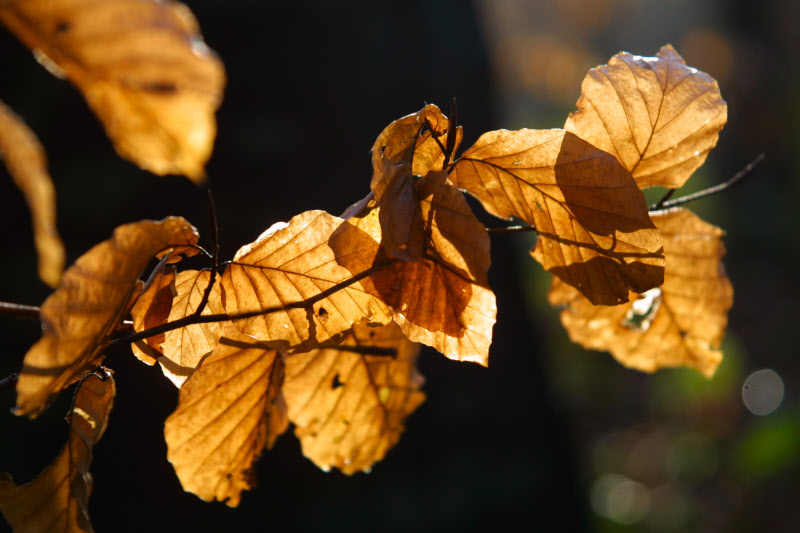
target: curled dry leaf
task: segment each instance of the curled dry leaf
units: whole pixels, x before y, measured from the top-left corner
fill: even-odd
[[[280,392],[284,377],[283,361],[274,350],[239,332],[228,323],[217,346],[180,390],[178,408],[165,422],[165,437],[168,448],[168,456],[184,489],[207,501],[219,500],[234,508],[239,504],[242,490],[251,489],[255,484],[253,465],[266,445],[269,449],[288,426],[286,407]]]
[[[0,20],[27,45],[50,70],[67,77],[81,90],[89,105],[105,125],[106,131],[120,155],[157,174],[184,174],[198,182],[203,180],[205,163],[210,156],[216,131],[215,112],[221,100],[225,77],[222,64],[203,41],[195,18],[185,5],[171,1],[139,0],[6,0],[0,3]]]
[[[65,250],[56,228],[55,190],[48,172],[44,150],[37,138],[20,117],[0,101],[0,153],[12,178],[23,194],[31,210],[35,244],[39,260],[38,270],[40,278],[51,287],[57,286],[61,278],[65,260]]]
[[[709,75],[687,65],[671,45],[661,47],[656,57],[643,57],[624,52],[616,55],[607,64],[591,69],[584,80],[576,111],[570,115],[564,127],[590,143],[614,155],[633,175],[640,187],[661,186],[671,188],[679,188],[705,160],[709,151],[716,145],[720,131],[727,121],[727,106],[721,95],[717,82]]]
[[[70,425],[69,439],[55,460],[29,483],[17,486],[7,474],[0,475],[0,510],[15,532],[20,533],[48,531],[69,532],[93,532],[88,513],[88,501],[92,488],[92,477],[90,471],[93,446],[99,441],[106,429],[115,394],[115,384],[110,372],[101,375],[89,374],[81,381],[75,396],[72,409],[67,418]]]
[[[322,211],[309,211],[296,216],[287,223],[278,223],[265,232],[254,242],[240,249],[221,279],[223,305],[239,330],[282,351],[307,351],[351,328],[353,324],[365,319],[372,323],[385,323],[391,320],[390,312],[382,301],[366,291],[362,283],[371,271],[359,272],[357,276],[337,262],[342,254],[351,251],[335,251],[327,242],[343,221]]]
[[[175,287],[176,267],[166,264],[169,256],[165,256],[151,274],[149,279],[144,285],[130,312],[133,320],[133,328],[137,332],[152,328],[167,322],[175,295]],[[162,347],[166,335],[163,333],[131,343],[132,353],[141,361],[150,366],[154,365],[163,354]]]
[[[724,254],[724,246],[721,241],[722,230],[703,221],[688,210],[679,209],[652,217],[664,236],[664,247],[667,264],[663,286],[649,290],[643,294],[631,294],[631,303],[614,307],[594,306],[571,287],[555,279],[548,298],[553,305],[562,306],[561,321],[573,341],[587,348],[609,351],[623,365],[649,372],[665,367],[686,366],[693,367],[708,377],[713,375],[722,358],[719,348],[727,322],[727,313],[732,304],[733,290],[720,260]]]
[[[628,291],[643,292],[663,283],[664,260],[661,237],[649,217],[644,196],[630,174],[613,156],[562,130],[523,130],[514,131],[500,130],[486,133],[459,159],[450,175],[450,180],[477,198],[490,213],[501,218],[518,217],[535,226],[540,238],[531,254],[547,270],[578,290],[594,304],[614,305],[628,300]]]
[[[144,221],[123,225],[115,229],[112,238],[97,245],[83,255],[65,272],[60,286],[41,306],[40,315],[43,325],[43,336],[25,355],[17,386],[17,401],[16,414],[36,417],[47,405],[51,398],[99,364],[103,357],[103,350],[133,304],[132,300],[138,295],[138,277],[154,256],[176,247],[187,253],[194,250],[186,246],[197,243],[198,233],[184,218],[170,217],[159,222]]]
[[[425,400],[425,395],[419,390],[425,379],[416,370],[418,346],[407,339],[397,325],[391,324],[375,328],[357,324],[339,346],[321,348],[308,353],[291,355],[286,358],[286,376],[283,388],[290,421],[296,425],[295,433],[301,442],[304,455],[325,471],[335,466],[346,474],[370,470],[374,463],[381,460],[398,440],[404,428],[404,420]],[[346,347],[367,347],[372,346],[397,349],[397,356],[380,356],[349,352]]]

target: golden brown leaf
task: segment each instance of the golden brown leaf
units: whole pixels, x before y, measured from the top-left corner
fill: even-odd
[[[337,262],[341,254],[330,247],[328,241],[343,221],[323,211],[309,211],[296,216],[288,223],[278,223],[266,231],[254,242],[240,249],[222,277],[223,303],[228,315],[240,315],[234,322],[241,332],[256,338],[281,351],[307,351],[351,328],[353,324],[365,319],[373,323],[385,323],[392,319],[384,303],[366,291],[359,280],[354,281],[352,272]],[[310,299],[317,299],[313,304],[306,303]]]
[[[642,57],[623,52],[612,57],[608,64],[591,69],[584,80],[576,111],[570,115],[564,127],[590,143],[614,155],[633,175],[640,187],[662,186],[672,188],[679,188],[705,160],[708,153],[716,144],[720,131],[727,120],[727,106],[721,95],[717,82],[709,75],[687,65],[670,44],[661,48],[656,57]]]
[[[535,227],[540,237],[532,254],[546,269],[577,289],[595,304],[614,305],[628,300],[628,290],[642,292],[662,284],[664,263],[661,237],[649,217],[644,197],[631,175],[613,156],[562,130],[522,130],[514,131],[500,130],[486,133],[462,155],[449,176],[453,182],[479,199],[488,212],[502,218],[519,217]]]
[[[198,182],[203,181],[205,164],[211,153],[216,132],[215,111],[221,100],[225,77],[222,64],[202,40],[196,20],[186,5],[171,1],[137,0],[7,0],[0,3],[0,20],[30,48],[42,62],[70,79],[83,93],[89,105],[105,125],[106,131],[120,155],[157,174],[184,174]]]
[[[23,194],[31,210],[35,244],[39,260],[38,270],[40,278],[51,287],[57,286],[61,278],[65,260],[65,250],[56,228],[55,190],[48,172],[45,152],[35,135],[20,118],[0,100],[0,153],[12,178]]]
[[[284,377],[284,365],[277,352],[240,333],[229,323],[215,349],[202,363],[180,390],[178,408],[165,422],[165,437],[168,448],[168,458],[174,467],[184,489],[207,501],[220,500],[235,508],[239,503],[242,490],[251,489],[255,484],[253,465],[266,445],[269,449],[288,426],[286,407],[280,392]]]
[[[51,398],[100,363],[106,345],[131,307],[138,290],[138,277],[154,256],[172,248],[197,243],[198,233],[183,217],[169,217],[160,222],[144,221],[119,226],[114,232],[112,238],[97,245],[83,255],[65,272],[60,286],[41,306],[40,316],[43,324],[43,336],[25,355],[17,386],[17,401],[16,414],[36,417],[44,409]]]
[[[153,271],[131,310],[134,331],[138,332],[155,327],[167,321],[172,307],[172,302],[175,295],[175,283],[176,271],[174,266],[167,265],[166,259],[170,256],[166,256]],[[131,344],[133,354],[141,361],[150,366],[154,365],[163,354],[162,345],[166,335],[162,333],[155,336],[140,340]]]
[[[425,395],[419,391],[424,379],[416,370],[418,346],[407,339],[397,325],[391,323],[385,326],[374,328],[356,324],[340,346],[321,348],[308,353],[291,355],[286,358],[286,377],[283,388],[290,420],[296,425],[295,433],[301,442],[304,455],[325,471],[334,466],[346,474],[370,470],[372,465],[383,458],[400,437],[405,419],[424,401]],[[366,347],[370,346],[393,348],[397,350],[396,357],[368,355],[346,351],[345,347]]]
[[[664,236],[664,247],[667,264],[664,285],[641,294],[631,294],[631,303],[614,307],[594,306],[570,287],[555,279],[549,297],[552,304],[562,306],[561,320],[573,341],[587,348],[609,351],[623,365],[650,373],[662,367],[686,366],[693,367],[708,377],[713,375],[722,358],[719,348],[727,322],[727,313],[732,304],[733,290],[720,261],[725,252],[721,240],[722,230],[703,221],[689,211],[679,209],[652,217]]]
[[[106,429],[115,394],[115,385],[111,373],[101,376],[91,373],[82,380],[76,393],[72,410],[67,417],[70,427],[69,441],[62,449],[56,459],[29,483],[17,486],[7,474],[0,476],[0,510],[16,533],[51,531],[66,532],[91,532],[92,528],[88,514],[88,501],[92,488],[92,477],[89,471],[92,459],[92,447],[99,441]]]

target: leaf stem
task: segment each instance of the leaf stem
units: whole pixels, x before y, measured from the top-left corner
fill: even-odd
[[[6,316],[14,318],[39,320],[40,307],[4,302],[0,302],[0,316]]]
[[[486,230],[490,235],[495,234],[515,233],[522,232],[533,232],[537,231],[535,227],[527,225],[518,225],[516,226],[503,227],[491,228],[486,228]]]
[[[0,380],[0,391],[7,389],[14,388],[18,380],[18,373],[14,373]]]

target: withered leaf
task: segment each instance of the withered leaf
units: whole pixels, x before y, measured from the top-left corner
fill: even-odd
[[[56,459],[29,483],[17,486],[8,474],[0,475],[0,510],[15,532],[22,533],[47,531],[70,532],[93,532],[88,513],[88,501],[92,488],[92,477],[90,471],[93,446],[99,441],[106,429],[115,394],[115,383],[109,371],[103,375],[89,374],[81,382],[75,396],[72,410],[67,417],[70,427],[68,442],[62,449]]]
[[[500,130],[486,133],[459,159],[449,177],[457,185],[476,197],[491,214],[502,218],[519,217],[535,227],[540,237],[531,255],[547,270],[576,288],[594,304],[613,305],[627,301],[629,289],[639,293],[662,284],[664,264],[661,236],[649,217],[644,196],[628,171],[612,156],[568,132],[561,130],[523,130],[514,131]]]
[[[185,246],[197,243],[198,233],[184,218],[170,217],[159,222],[144,221],[123,225],[115,229],[112,238],[97,245],[84,254],[65,272],[60,286],[41,306],[40,315],[43,325],[43,336],[25,355],[17,386],[17,406],[14,413],[34,418],[44,409],[51,398],[97,365],[103,359],[103,350],[131,307],[138,290],[138,277],[154,256],[176,247],[188,252],[192,249]]]
[[[325,471],[334,466],[346,474],[370,470],[374,463],[381,460],[398,440],[404,428],[404,420],[424,401],[425,395],[419,390],[425,379],[416,370],[418,346],[407,339],[396,324],[390,324],[375,328],[357,324],[339,346],[320,348],[308,353],[291,355],[286,358],[286,376],[283,388],[290,421],[296,425],[295,433],[301,442],[304,455]],[[397,356],[366,355],[347,351],[346,347],[367,347],[372,346],[397,349]]]
[[[578,110],[570,115],[564,127],[590,143],[614,155],[633,175],[640,187],[661,186],[671,188],[679,188],[705,160],[708,153],[716,144],[720,131],[727,120],[727,106],[721,95],[717,82],[709,75],[687,65],[670,44],[661,48],[656,57],[643,57],[624,52],[615,55],[608,63],[590,70],[583,82],[581,95],[577,103]]]
[[[215,112],[221,100],[225,77],[222,64],[203,41],[195,18],[185,5],[172,1],[136,0],[108,0],[100,3],[90,0],[7,0],[0,3],[0,20],[48,66],[69,79],[81,90],[89,105],[105,125],[106,131],[120,155],[157,174],[184,174],[198,182],[203,180],[205,163],[210,156],[216,131]]]
[[[47,169],[45,153],[38,139],[19,116],[18,116],[0,100],[0,155],[4,161],[10,175],[23,194],[31,210],[35,244],[39,260],[38,270],[40,279],[52,287],[57,286],[61,278],[65,260],[65,250],[56,228],[56,217],[55,190]]]
[[[165,422],[165,437],[168,448],[168,456],[184,489],[207,501],[219,500],[234,508],[239,504],[242,490],[248,490],[255,485],[253,465],[266,445],[269,449],[288,426],[286,407],[280,392],[284,377],[284,362],[275,351],[238,332],[232,325],[228,324],[214,351],[202,363],[180,390],[178,408]]]
[[[176,268],[166,262],[169,256],[165,256],[151,274],[130,312],[133,320],[133,327],[136,332],[146,330],[167,322],[172,306],[172,302],[175,295],[175,286]],[[141,361],[150,366],[154,365],[163,354],[162,345],[166,334],[162,333],[155,336],[142,339],[131,344],[133,354]]]
[[[667,263],[664,285],[641,294],[631,293],[631,302],[616,307],[594,306],[572,288],[554,278],[549,297],[552,305],[563,306],[560,319],[573,341],[587,348],[609,351],[623,365],[649,372],[665,367],[686,366],[693,367],[708,377],[713,375],[722,358],[719,348],[727,322],[727,313],[732,304],[733,290],[720,261],[725,252],[721,240],[722,230],[703,221],[688,210],[680,209],[652,216],[664,238],[664,250]]]
[[[391,319],[389,311],[384,303],[364,289],[360,280],[355,280],[351,271],[337,263],[340,253],[334,251],[327,241],[344,221],[322,211],[309,211],[293,217],[289,223],[278,223],[266,231],[254,242],[240,249],[222,277],[223,304],[228,314],[240,316],[232,320],[241,332],[256,338],[281,351],[307,351],[351,328],[353,324],[365,319],[373,323],[386,323]],[[312,298],[317,300],[312,304],[306,303]]]

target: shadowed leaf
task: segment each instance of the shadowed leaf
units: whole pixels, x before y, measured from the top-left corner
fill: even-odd
[[[167,252],[175,246],[185,253],[195,251],[183,246],[195,244],[199,236],[194,228],[181,217],[171,217],[159,222],[143,221],[119,226],[114,232],[112,238],[97,245],[83,255],[65,272],[60,286],[41,306],[40,315],[43,325],[43,336],[25,355],[17,386],[17,401],[16,414],[36,417],[47,405],[51,398],[100,363],[103,357],[103,350],[131,307],[138,292],[138,277],[155,255]]]
[[[687,65],[671,45],[661,48],[656,57],[643,57],[624,52],[615,55],[608,64],[591,69],[584,80],[576,111],[570,115],[564,127],[594,145],[614,155],[633,175],[640,187],[661,186],[671,188],[679,188],[705,160],[708,153],[716,144],[720,131],[727,120],[727,106],[721,95],[717,82],[709,75]]]
[[[335,466],[346,474],[370,470],[374,463],[381,460],[398,440],[403,430],[405,418],[424,401],[425,395],[419,391],[424,379],[416,370],[418,346],[407,339],[397,325],[391,324],[375,328],[357,324],[344,340],[342,346],[368,347],[373,346],[394,348],[398,351],[396,357],[367,355],[345,351],[336,346],[323,348],[307,353],[288,356],[286,362],[286,377],[283,388],[290,420],[296,425],[295,433],[301,442],[304,455],[325,471]]]
[[[165,422],[165,437],[168,448],[168,456],[184,489],[207,501],[219,500],[234,508],[239,504],[242,490],[247,490],[255,486],[253,465],[265,447],[270,448],[278,437],[288,426],[285,404],[280,393],[284,377],[283,361],[276,352],[240,333],[229,323],[215,349],[201,364],[180,390],[178,408]]]
[[[106,429],[115,394],[115,383],[109,372],[103,378],[91,373],[80,383],[75,396],[72,410],[67,417],[70,427],[68,442],[62,449],[56,459],[29,483],[17,486],[7,474],[0,475],[0,510],[13,529],[15,533],[44,532],[93,532],[88,513],[88,501],[92,488],[92,477],[89,471],[91,464],[93,446],[99,441]]]
[[[176,270],[174,266],[167,265],[165,257],[154,270],[145,284],[131,311],[134,331],[139,332],[167,322],[172,306],[172,302],[176,292],[175,285]],[[166,334],[163,333],[131,343],[132,353],[141,361],[150,366],[154,365],[163,354],[162,345]]]
[[[221,100],[225,77],[222,64],[202,40],[196,20],[186,5],[171,1],[135,0],[6,0],[0,3],[0,20],[28,46],[50,71],[70,79],[81,91],[92,109],[104,124],[108,135],[120,155],[157,174],[184,174],[198,182],[203,180],[205,163],[211,154],[216,128],[214,113]]]
[[[686,366],[693,367],[708,377],[713,375],[722,358],[719,348],[727,322],[727,313],[732,304],[733,290],[720,261],[725,252],[721,240],[722,230],[701,220],[690,211],[679,209],[664,214],[654,215],[653,219],[663,235],[665,256],[667,262],[664,285],[641,294],[631,293],[631,302],[615,307],[594,306],[569,286],[554,278],[549,297],[553,305],[562,306],[561,321],[573,341],[587,348],[608,351],[623,365],[649,372],[665,367]]]
[[[491,214],[503,218],[518,217],[533,225],[540,235],[532,255],[546,269],[577,289],[595,304],[614,305],[628,300],[628,289],[640,292],[659,286],[663,280],[663,260],[661,237],[649,217],[644,196],[630,174],[610,155],[563,130],[499,130],[483,134],[475,144],[462,155],[449,176],[453,183],[476,197]]]
[[[61,278],[65,260],[64,246],[56,230],[56,217],[55,190],[49,175],[44,151],[36,136],[14,112],[0,101],[0,155],[4,161],[10,175],[23,194],[31,210],[35,244],[39,260],[38,270],[40,278],[51,287],[57,286]]]

